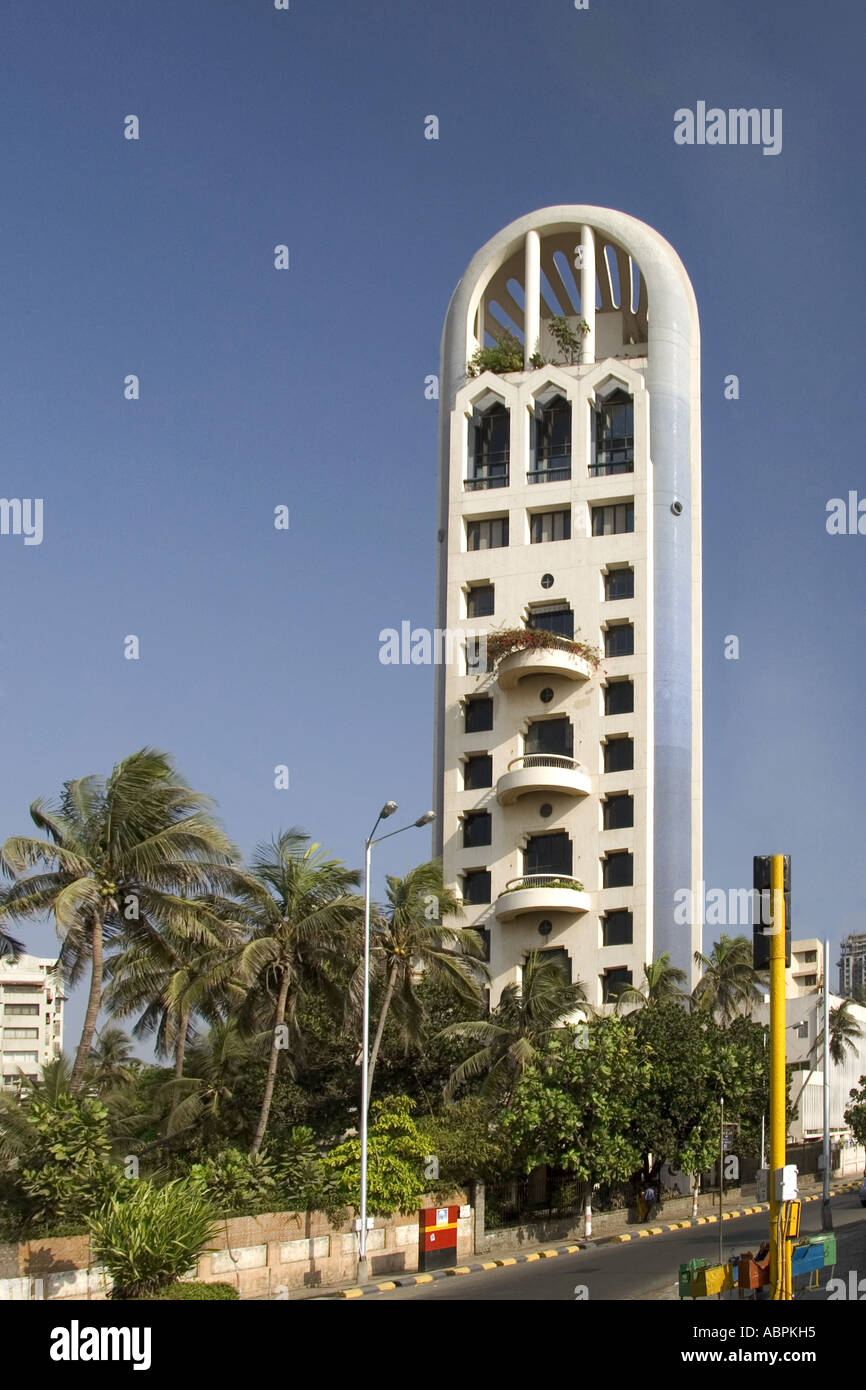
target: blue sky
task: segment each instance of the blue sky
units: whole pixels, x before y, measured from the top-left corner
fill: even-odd
[[[0,17],[3,219],[0,439],[3,496],[44,498],[43,544],[0,536],[1,837],[26,829],[29,802],[148,743],[169,750],[193,785],[215,796],[226,827],[245,852],[284,825],[299,824],[353,866],[381,802],[393,797],[409,822],[431,804],[433,671],[378,663],[380,628],[433,625],[437,404],[423,397],[452,289],[477,248],[514,217],[555,202],[586,202],[620,208],[656,226],[679,251],[697,292],[703,336],[705,864],[709,886],[749,885],[753,853],[792,853],[795,936],[863,930],[862,833],[865,537],[826,534],[826,501],[866,487],[862,456],[863,204],[861,10],[852,0],[706,3],[702,0],[594,0],[581,12],[568,0],[437,0],[436,4],[295,0],[282,12],[268,0],[83,0],[73,6],[7,0]],[[674,111],[697,104],[783,108],[783,152],[674,144]],[[401,873],[429,852],[429,832],[416,830],[382,847],[377,871]],[[51,953],[53,930],[27,930],[28,949]],[[141,400],[123,400],[126,374],[140,375]],[[273,269],[275,244],[290,246],[290,270]],[[723,660],[725,635],[740,637],[740,661]],[[290,531],[273,530],[273,508],[290,507]],[[723,399],[725,374],[739,375],[740,400]],[[123,659],[125,635],[140,637],[140,661]],[[273,789],[273,767],[288,764],[290,790]],[[140,140],[122,138],[126,115],[140,117]],[[440,140],[423,139],[427,114],[440,118]],[[77,998],[67,1019],[72,1043],[82,1008]]]

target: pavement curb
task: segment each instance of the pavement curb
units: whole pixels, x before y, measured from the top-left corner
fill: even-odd
[[[518,1254],[480,1260],[459,1266],[449,1267],[421,1274],[403,1275],[364,1286],[338,1290],[320,1296],[316,1301],[351,1300],[403,1288],[427,1284],[436,1281],[525,1263],[529,1264],[577,1253],[581,1250],[626,1242],[719,1222],[718,1214],[704,1216],[660,1225],[638,1231],[586,1239],[566,1245]],[[722,1221],[737,1219],[769,1210],[769,1202],[722,1212]],[[830,1197],[858,1189],[861,1182],[857,1180],[831,1188]],[[801,1200],[807,1202],[821,1200],[823,1194],[819,1192],[803,1196]]]

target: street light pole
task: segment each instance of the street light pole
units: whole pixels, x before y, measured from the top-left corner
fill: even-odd
[[[824,941],[823,980],[823,1029],[824,1033],[823,1050],[823,1154],[822,1230],[827,1231],[833,1230],[832,1212],[830,1200],[830,1017],[828,973],[829,953],[829,940]]]
[[[365,898],[363,966],[363,998],[360,1141],[361,1145],[359,1239],[357,1271],[357,1281],[360,1286],[368,1280],[367,1237],[367,1207],[369,1078],[370,980],[371,910],[371,863],[373,846],[385,839],[409,829],[429,824],[436,816],[431,810],[411,824],[374,839],[379,823],[397,810],[397,803],[390,801],[385,804],[365,842]]]

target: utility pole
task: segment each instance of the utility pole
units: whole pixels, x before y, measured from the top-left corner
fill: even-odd
[[[830,1232],[833,1228],[832,1213],[830,1201],[830,1165],[831,1161],[830,1138],[830,1017],[828,976],[829,940],[824,941],[823,982],[823,1160],[822,1229]]]
[[[770,1290],[772,1300],[784,1299],[786,1257],[788,1248],[780,1224],[781,1211],[778,1188],[779,1179],[785,1164],[786,1111],[785,1028],[785,991],[786,935],[784,882],[784,856],[774,854],[771,858],[771,933],[769,939],[770,997],[770,1137],[769,1141],[770,1215]]]
[[[724,1181],[724,1096],[722,1095],[720,1103],[720,1133],[719,1156],[719,1225],[718,1229],[719,1239],[719,1265],[723,1265],[723,1203]]]

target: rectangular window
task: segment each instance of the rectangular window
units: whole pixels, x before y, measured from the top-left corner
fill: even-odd
[[[464,764],[464,788],[468,790],[487,788],[492,786],[492,756],[488,754],[476,754],[467,757]]]
[[[604,773],[632,770],[634,766],[634,747],[632,738],[609,739],[604,746]]]
[[[815,974],[805,976],[804,984],[806,987],[815,986],[817,983],[817,975]]]
[[[605,600],[610,601],[634,598],[634,571],[631,567],[608,571],[604,576]]]
[[[627,794],[608,796],[603,803],[603,826],[604,830],[620,829],[634,827],[634,807],[632,795]]]
[[[571,538],[571,514],[569,509],[531,514],[530,519],[530,543],[535,544],[553,541],[567,540]]]
[[[634,507],[633,498],[625,502],[609,505],[603,505],[592,507],[592,536],[630,533],[634,531]]]
[[[633,856],[631,852],[625,851],[620,851],[607,855],[603,861],[603,888],[620,888],[633,886]]]
[[[572,964],[569,952],[564,947],[542,950],[541,955],[544,962],[552,962],[556,964],[568,983],[572,984]]]
[[[566,605],[552,605],[548,607],[535,607],[530,610],[527,620],[527,627],[533,630],[542,630],[551,632],[572,640],[574,636],[574,612]]]
[[[42,982],[35,981],[31,983],[8,983],[4,981],[0,984],[3,994],[41,994],[42,988]]]
[[[490,549],[507,547],[509,543],[509,522],[507,516],[475,521],[467,521],[466,526],[468,551],[478,551]]]
[[[817,950],[809,950],[803,954],[803,960],[805,964],[813,963],[817,963]]]
[[[559,717],[548,720],[541,720],[531,723],[525,735],[524,746],[524,755],[554,755],[571,757],[573,752],[573,730],[570,720],[566,717]]]
[[[489,928],[476,929],[481,940],[482,955],[481,959],[487,962],[490,962],[490,953],[491,933]]]
[[[38,1016],[40,1012],[40,1006],[36,1003],[31,1004],[4,1004],[4,1016]]]
[[[492,615],[494,611],[494,585],[474,585],[469,588],[466,598],[466,618],[477,618]]]
[[[620,714],[634,713],[634,687],[632,681],[618,681],[605,685],[604,694],[605,705],[604,712],[606,716]]]
[[[545,834],[530,835],[524,853],[524,875],[540,874],[572,876],[573,848],[566,832],[553,832]]]
[[[534,467],[528,474],[528,483],[568,480],[571,476],[571,406],[562,396],[556,396],[549,403],[538,408],[535,417],[535,448]]]
[[[605,1004],[615,1002],[623,990],[633,984],[632,973],[628,968],[616,968],[605,971],[602,976],[603,992],[603,1000]]]
[[[465,903],[473,905],[489,904],[491,900],[491,876],[489,870],[473,870],[463,874],[463,899]]]
[[[466,700],[464,708],[464,732],[471,733],[490,731],[493,727],[493,700],[488,697],[472,697]]]
[[[617,391],[608,401],[603,403],[596,409],[592,460],[589,471],[593,477],[634,471],[634,435],[633,400],[621,391]]]
[[[629,910],[618,910],[604,915],[602,919],[603,939],[603,946],[618,946],[633,944],[633,913]]]
[[[3,1050],[3,1061],[4,1065],[23,1066],[38,1064],[38,1052],[16,1052]]]
[[[606,628],[604,633],[606,657],[614,657],[629,656],[634,654],[634,628],[632,624],[622,623]]]
[[[3,1037],[4,1041],[9,1039],[26,1040],[38,1040],[39,1034],[38,1028],[13,1027],[3,1027]]]
[[[463,847],[468,848],[491,845],[492,819],[490,813],[485,811],[466,813],[463,822]]]

